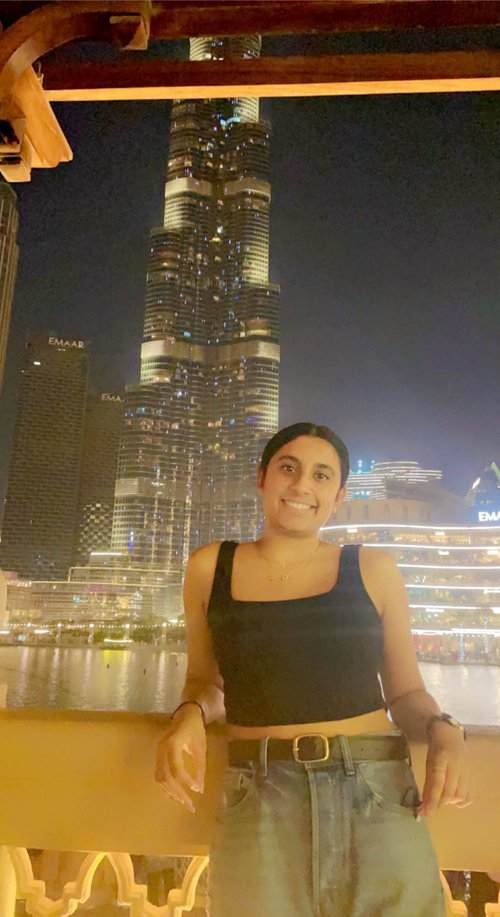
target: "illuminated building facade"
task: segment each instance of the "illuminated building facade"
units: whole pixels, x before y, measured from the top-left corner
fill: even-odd
[[[347,500],[385,499],[392,496],[398,497],[439,481],[442,477],[442,471],[422,469],[416,461],[393,461],[389,462],[373,462],[370,471],[365,471],[362,465],[349,474]]]
[[[31,335],[26,344],[17,416],[9,474],[0,548],[0,566],[26,577],[38,579],[60,579],[66,576],[71,563],[78,492],[83,426],[88,380],[88,355],[85,341],[38,332]]]
[[[126,391],[125,426],[120,447],[111,547],[128,555],[132,563],[167,570],[173,584],[178,583],[189,553],[201,543],[220,538],[254,539],[262,521],[255,488],[258,463],[265,442],[277,430],[279,354],[278,319],[279,287],[269,283],[269,211],[271,195],[269,180],[269,124],[259,119],[259,100],[247,99],[176,101],[172,107],[163,228],[151,232],[140,384]],[[191,39],[191,60],[259,56],[260,37]]]
[[[24,621],[30,621],[32,618],[31,603],[31,581],[20,577],[16,573],[10,572],[3,572],[6,593],[5,600],[5,608],[4,619],[2,624],[6,625],[12,621],[13,615]]]
[[[493,519],[485,519],[481,521],[500,521],[500,470],[495,462],[492,462],[474,482],[467,496],[468,502],[484,515],[486,513],[489,517],[493,516]]]
[[[147,589],[139,593],[135,584],[110,583],[100,584],[81,582],[59,581],[25,581],[26,587],[22,592],[15,583],[9,584],[7,604],[10,624],[33,622],[40,625],[52,625],[57,622],[71,623],[78,625],[122,622],[125,618],[128,623],[141,623],[151,615],[151,596],[147,594]]]
[[[321,531],[324,539],[338,544],[355,543],[385,548],[393,555],[402,574],[408,591],[416,651],[422,659],[451,662],[500,664],[500,525],[431,525],[373,522],[354,525],[328,525]]]
[[[0,393],[2,389],[5,365],[11,313],[17,269],[19,251],[17,241],[18,222],[17,197],[9,185],[4,182],[0,182]]]
[[[144,588],[138,589],[135,583],[95,583],[71,581],[30,581],[24,596],[13,585],[8,588],[9,624],[33,622],[42,625],[49,625],[60,622],[82,626],[86,624],[97,626],[101,623],[122,623],[125,619],[128,625],[149,623],[153,621],[154,611],[154,595],[159,590]],[[15,604],[19,599],[23,600],[23,605]]]
[[[119,440],[122,430],[124,401],[122,393],[109,393],[90,394],[87,400],[85,415],[77,511],[76,518],[73,564],[86,564],[92,551],[104,550],[110,546]]]
[[[353,525],[366,522],[381,523],[390,523],[441,524],[444,518],[448,523],[467,521],[471,523],[477,520],[477,514],[473,514],[465,499],[437,485],[429,484],[415,489],[404,487],[402,496],[385,498],[385,499],[359,498],[343,501],[335,512],[335,521],[341,525]]]
[[[168,601],[169,591],[166,576],[150,569],[130,568],[127,556],[123,557],[117,552],[104,551],[91,553],[88,565],[71,567],[67,580],[31,580],[19,578],[14,574],[7,574],[7,611],[10,624],[30,622],[41,625],[52,625],[58,622],[72,623],[79,627],[89,623],[96,627],[101,623],[117,624],[126,622],[125,626],[158,624],[164,622],[176,623],[177,617]]]
[[[115,597],[121,591],[130,598],[121,602],[121,614],[129,613],[131,619],[146,621],[151,619],[174,620],[177,616],[177,609],[170,600],[170,591],[168,573],[153,568],[149,565],[144,567],[130,564],[129,554],[106,550],[93,552],[90,556],[88,565],[71,567],[68,579],[74,590],[83,589],[90,595],[100,596],[101,611],[103,615],[115,601]],[[90,615],[92,610],[88,608],[86,613]]]

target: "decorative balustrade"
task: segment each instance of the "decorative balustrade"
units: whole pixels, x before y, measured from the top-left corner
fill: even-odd
[[[24,902],[26,913],[36,917],[65,917],[76,912],[90,912],[105,900],[113,900],[132,917],[177,917],[204,906],[204,894],[197,891],[198,882],[207,865],[211,827],[214,818],[224,761],[224,741],[218,728],[209,729],[209,777],[204,797],[196,797],[197,813],[193,815],[168,799],[154,781],[155,748],[168,718],[154,714],[72,711],[26,708],[0,709],[0,917],[16,917],[16,902]],[[500,874],[500,851],[495,843],[500,816],[500,728],[470,727],[469,747],[476,786],[476,801],[465,810],[445,806],[428,821],[442,869]],[[170,891],[166,903],[157,905],[148,900],[147,886],[135,880],[134,865],[138,857],[190,857],[190,863],[181,886]],[[420,783],[423,779],[425,750],[421,745],[412,747],[413,764]],[[444,881],[448,916],[468,914],[464,905],[454,900]],[[36,877],[28,850],[43,851],[44,868],[37,867],[43,879]],[[486,917],[500,917],[500,902],[487,904]],[[108,890],[104,895],[102,876],[105,867]]]

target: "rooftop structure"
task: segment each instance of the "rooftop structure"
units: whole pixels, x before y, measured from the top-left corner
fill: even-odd
[[[498,55],[489,35],[498,24],[500,12],[498,0],[398,0],[392,3],[361,0],[310,0],[306,3],[284,3],[279,0],[210,0],[158,0],[154,3],[129,0],[87,3],[74,0],[70,3],[46,2],[0,3],[0,19],[4,28],[0,41],[0,100],[4,125],[0,169],[7,181],[29,181],[32,168],[51,168],[72,158],[72,151],[51,108],[50,102],[161,98],[180,99],[278,96],[473,91],[500,89]],[[148,44],[193,37],[248,35],[271,35],[335,33],[336,54],[312,54],[305,57],[266,57],[257,67],[250,61],[227,60],[214,70],[211,58],[196,62],[143,55],[135,62],[135,51],[147,52]],[[121,50],[117,60],[81,62],[51,57],[51,52],[74,40],[103,41]],[[377,44],[366,52],[358,40],[377,32]],[[398,41],[381,52],[379,36],[397,36]],[[43,81],[39,79],[32,66],[43,57]],[[411,39],[418,33],[417,52]],[[446,40],[436,42],[436,35]]]
[[[350,473],[347,484],[347,500],[385,499],[392,496],[402,496],[405,492],[414,493],[416,488],[422,489],[422,485],[440,481],[442,477],[442,471],[422,469],[417,461],[399,460],[384,462],[373,462],[369,471],[359,470],[359,462],[357,469]]]

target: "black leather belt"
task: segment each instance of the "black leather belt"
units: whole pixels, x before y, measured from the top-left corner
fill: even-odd
[[[320,763],[335,760],[345,760],[347,755],[353,761],[376,760],[398,760],[409,759],[409,750],[406,737],[400,734],[391,735],[375,734],[356,736],[342,736],[328,737],[321,734],[312,733],[289,739],[281,739],[271,738],[259,740],[245,740],[233,739],[228,743],[229,766],[242,766],[250,762],[261,763],[264,757],[267,761],[276,760],[292,760],[303,764]]]

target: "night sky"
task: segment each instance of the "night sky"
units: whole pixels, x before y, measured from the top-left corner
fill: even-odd
[[[458,94],[263,100],[260,111],[272,121],[272,199],[270,280],[281,285],[281,341],[280,426],[305,419],[331,426],[347,441],[353,459],[416,459],[426,467],[443,468],[445,486],[463,494],[488,463],[500,460],[498,369],[500,317],[499,290],[498,202],[500,198],[500,93],[465,93]],[[74,161],[52,170],[33,170],[31,184],[16,184],[20,214],[20,261],[12,322],[6,383],[0,408],[0,495],[5,485],[24,338],[29,330],[43,328],[92,341],[94,383],[109,391],[137,378],[142,328],[148,232],[152,226],[161,224],[168,144],[169,102],[60,104],[53,107],[74,151]]]

